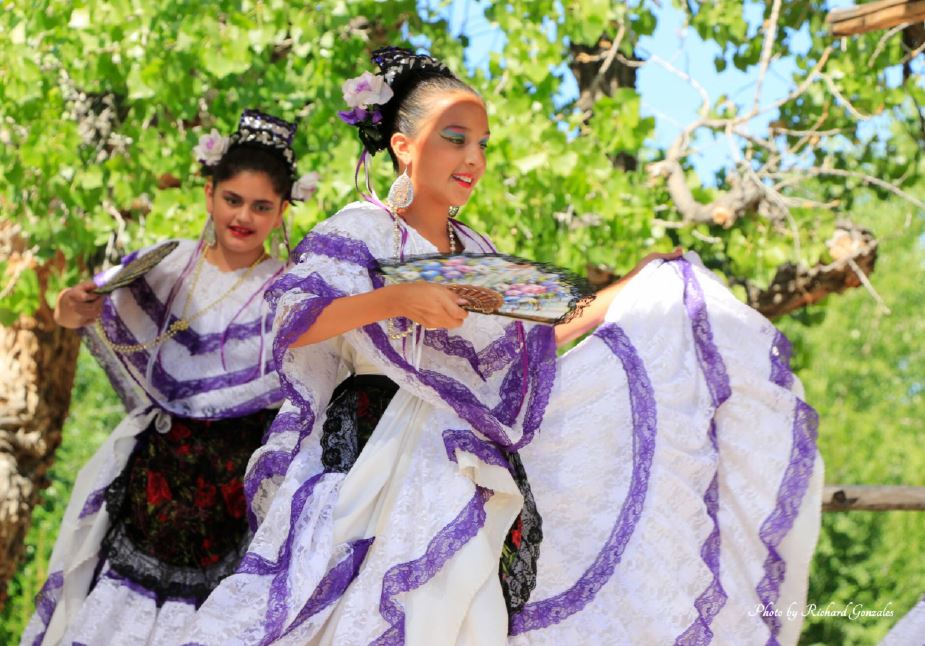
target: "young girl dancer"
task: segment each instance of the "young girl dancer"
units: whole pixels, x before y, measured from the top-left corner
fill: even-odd
[[[51,559],[48,580],[37,598],[37,610],[22,639],[22,644],[174,644],[183,625],[221,579],[234,571],[250,537],[246,517],[243,478],[247,461],[257,446],[283,398],[272,357],[271,317],[262,292],[283,272],[284,264],[264,251],[268,235],[283,225],[283,215],[291,200],[311,194],[305,179],[295,183],[296,169],[292,147],[295,125],[249,109],[230,138],[214,134],[203,138],[196,150],[209,178],[205,188],[206,227],[200,240],[184,240],[147,274],[104,298],[92,290],[112,278],[115,270],[62,292],[54,315],[61,326],[77,328],[102,364],[130,412],[78,476]],[[140,255],[131,254],[122,265]]]
[[[345,120],[358,127],[367,156],[386,148],[400,172],[385,205],[371,193],[314,228],[294,252],[298,262],[267,292],[276,313],[275,354],[286,399],[267,442],[250,464],[246,487],[260,526],[236,573],[223,581],[202,607],[184,640],[204,644],[735,644],[796,643],[810,560],[818,532],[823,468],[815,447],[816,419],[788,365],[789,345],[767,320],[741,303],[693,258],[650,263],[620,288],[607,289],[573,323],[557,328],[466,312],[456,295],[433,283],[383,286],[377,263],[432,253],[492,252],[490,241],[449,215],[467,200],[485,171],[489,128],[484,101],[437,60],[390,47],[373,54],[381,74],[366,74],[345,84]],[[560,358],[555,345],[591,327],[595,332]]]

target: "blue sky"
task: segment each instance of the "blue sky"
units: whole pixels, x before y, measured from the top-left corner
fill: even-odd
[[[656,10],[659,24],[654,34],[640,39],[637,50],[643,59],[656,55],[687,73],[703,85],[713,100],[724,94],[741,106],[750,107],[754,97],[756,72],[743,73],[730,65],[721,73],[716,72],[713,62],[720,49],[712,42],[701,40],[694,30],[684,28],[684,14],[669,0],[664,0]],[[700,96],[691,86],[660,66],[648,65],[638,70],[637,87],[642,97],[643,114],[655,117],[656,126],[652,144],[662,148],[667,147],[684,127],[695,119],[701,102]],[[471,69],[487,66],[489,53],[503,49],[505,35],[484,18],[483,3],[476,0],[452,0],[441,12],[448,20],[451,33],[469,35],[470,44],[466,52],[466,65]],[[695,153],[689,159],[704,181],[710,184],[716,169],[730,166],[730,154],[727,140],[704,133],[694,141]],[[767,104],[785,96],[794,86],[792,81],[795,65],[791,58],[782,58],[773,62],[762,86],[761,105]],[[745,5],[745,16],[753,31],[757,30],[762,20],[762,4],[748,1]],[[563,65],[564,79],[560,100],[566,101],[577,96],[577,86],[572,76]],[[775,118],[775,112],[771,112],[752,120],[749,129],[753,134],[765,134],[768,123]],[[806,50],[811,42],[805,31],[794,38],[793,46],[796,51]],[[855,4],[850,0],[830,0],[829,7],[834,8]],[[869,133],[882,125],[873,120],[865,125]],[[899,67],[893,69],[893,83],[898,81]],[[422,5],[433,7],[437,2],[421,0]]]

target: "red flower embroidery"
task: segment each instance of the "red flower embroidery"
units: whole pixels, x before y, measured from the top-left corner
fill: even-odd
[[[207,554],[200,558],[200,565],[203,567],[207,567],[213,565],[218,562],[219,558],[216,554]]]
[[[174,421],[170,431],[167,436],[171,441],[180,442],[189,438],[192,434],[191,429],[181,422]]]
[[[520,548],[522,540],[522,535],[523,525],[521,516],[518,516],[517,521],[515,528],[511,532],[511,541],[515,548],[518,549]]]
[[[225,468],[228,473],[231,473],[235,471],[235,465],[233,461],[229,459],[226,462]]]
[[[243,517],[245,512],[246,502],[244,493],[243,484],[240,480],[236,479],[220,486],[221,492],[227,509],[229,514],[232,518],[238,519]]]
[[[162,473],[154,471],[148,470],[147,473],[146,496],[148,504],[154,506],[172,500],[172,495],[166,479]]]
[[[187,444],[181,444],[176,451],[178,455],[183,456],[188,456],[191,452],[191,447]]]
[[[194,503],[196,507],[203,508],[211,507],[215,504],[216,486],[207,482],[201,475],[197,477],[196,491],[194,498]]]

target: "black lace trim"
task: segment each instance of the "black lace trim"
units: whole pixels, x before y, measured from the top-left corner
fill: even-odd
[[[247,534],[236,549],[225,554],[219,562],[206,568],[185,567],[166,564],[141,550],[128,538],[124,524],[120,523],[111,527],[103,542],[103,557],[114,571],[156,594],[159,607],[169,598],[184,598],[194,601],[198,608],[224,578],[234,573],[250,542],[251,534]]]
[[[352,375],[343,381],[335,390],[328,406],[322,432],[321,444],[322,448],[322,464],[327,472],[346,473],[353,465],[371,435],[383,413],[398,390],[397,384],[384,375]]]
[[[502,557],[499,567],[499,575],[505,600],[510,614],[525,607],[536,585],[537,579],[537,565],[540,553],[540,545],[543,539],[542,520],[538,510],[519,453],[507,453],[511,473],[524,499],[524,504],[518,517],[508,532],[502,552]]]
[[[125,467],[109,486],[104,497],[111,524],[101,544],[101,560],[107,560],[113,571],[155,594],[159,605],[169,598],[185,598],[201,604],[222,579],[234,572],[251,539],[246,520],[243,478],[248,459],[257,447],[276,411],[261,411],[244,417],[215,421],[173,418],[169,432],[160,434],[153,424],[140,435],[136,446]]]

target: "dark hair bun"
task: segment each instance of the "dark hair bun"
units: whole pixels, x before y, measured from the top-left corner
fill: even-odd
[[[454,78],[452,72],[440,61],[428,55],[418,54],[410,50],[392,46],[377,49],[372,54],[371,59],[379,68],[386,82],[394,91],[396,86],[414,76],[424,77],[437,75]]]

